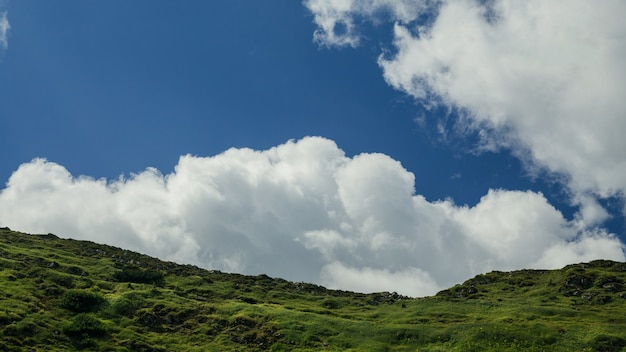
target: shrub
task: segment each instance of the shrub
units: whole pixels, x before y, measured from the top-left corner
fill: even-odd
[[[74,280],[71,276],[62,274],[55,273],[51,273],[49,274],[48,275],[48,279],[54,283],[60,286],[67,288],[71,288],[75,287]]]
[[[251,297],[240,297],[241,301],[242,301],[249,304],[256,304],[258,303],[257,300]]]
[[[106,329],[103,323],[94,317],[88,314],[83,313],[77,315],[70,321],[64,325],[62,329],[64,334],[70,337],[83,337],[85,334],[89,337],[98,337],[106,335]]]
[[[80,290],[69,290],[63,295],[61,305],[62,307],[75,312],[80,313],[95,311],[102,307],[102,305],[106,302],[105,298],[98,293]]]
[[[617,336],[603,335],[599,335],[591,341],[590,347],[595,351],[610,352],[617,352],[621,351],[623,347],[626,347],[626,339]]]
[[[157,286],[164,286],[164,276],[161,272],[149,270],[145,270],[138,268],[124,268],[123,270],[119,271],[114,274],[114,280],[121,282],[127,282],[138,283],[153,284]]]
[[[141,306],[141,301],[133,300],[123,297],[114,302],[111,307],[114,313],[118,315],[126,316],[130,316]]]
[[[336,300],[326,299],[322,304],[324,308],[329,309],[338,309],[340,306],[339,302],[336,301]]]
[[[24,319],[16,323],[6,326],[2,333],[5,336],[12,336],[22,338],[34,336],[37,331],[38,327],[32,320],[28,319]]]

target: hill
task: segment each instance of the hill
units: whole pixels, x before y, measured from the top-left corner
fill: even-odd
[[[58,238],[54,235],[30,235],[3,228],[0,233],[0,351],[57,351],[75,350],[102,351],[469,351],[626,351],[626,263],[600,261],[571,265],[559,270],[526,270],[482,274],[431,297],[414,299],[393,293],[365,294],[327,289],[318,285],[291,282],[266,276],[248,276],[201,269],[197,267],[166,262],[130,251],[91,242]]]

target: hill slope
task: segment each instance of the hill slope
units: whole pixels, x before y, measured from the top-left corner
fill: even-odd
[[[52,235],[29,235],[0,228],[0,351],[36,350],[143,351],[310,351],[417,351],[626,351],[626,263],[603,261],[572,265],[559,270],[528,270],[482,274],[429,298],[413,299],[392,293],[363,294],[332,290],[306,283],[294,283],[265,276],[247,276],[204,270],[197,267],[166,262],[133,252],[90,242],[62,239]]]

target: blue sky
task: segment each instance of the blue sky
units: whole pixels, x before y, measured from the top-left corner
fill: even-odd
[[[525,188],[534,186],[523,174],[517,161],[502,153],[474,156],[466,153],[463,144],[452,147],[439,143],[431,131],[421,131],[412,119],[427,113],[410,98],[386,84],[375,61],[381,50],[373,43],[364,48],[332,50],[312,44],[313,17],[302,4],[251,4],[247,2],[192,3],[184,7],[168,2],[148,7],[141,3],[108,5],[78,1],[59,4],[29,1],[11,4],[11,43],[0,68],[7,84],[2,84],[3,148],[2,180],[6,180],[18,165],[39,156],[66,166],[72,173],[111,178],[153,166],[164,172],[171,171],[179,156],[188,153],[203,156],[217,154],[231,147],[266,148],[310,135],[334,139],[347,153],[378,152],[390,155],[419,176],[427,186],[422,191],[431,199],[452,197],[459,202],[474,204],[490,187]]]
[[[540,21],[557,15],[549,7],[539,10],[538,28],[554,31],[540,34],[531,27],[533,11],[497,1],[488,9],[470,0],[457,3],[409,1],[307,1],[303,2],[200,1],[104,2],[27,0],[4,2],[0,11],[6,25],[0,25],[0,176],[0,225],[26,231],[45,232],[125,246],[160,257],[225,270],[267,274],[354,290],[393,290],[415,295],[428,294],[480,271],[535,266],[552,266],[599,257],[623,260],[626,231],[624,220],[624,143],[614,134],[624,132],[623,65],[617,54],[624,49],[623,26],[609,15],[623,4],[607,4],[586,17],[585,2],[575,4],[564,22]],[[413,258],[428,248],[454,248],[465,242],[461,257],[470,269],[447,275],[434,269],[440,258]],[[567,32],[597,18],[607,18],[596,30],[587,31],[588,41],[569,38]],[[210,199],[180,198],[176,195],[199,192],[199,187],[219,190],[220,204]],[[386,288],[375,285],[382,276],[414,282]],[[520,254],[536,253],[530,260],[500,258],[494,253],[510,251]],[[146,210],[146,214],[112,216],[131,204]],[[300,219],[301,211],[324,214],[294,225],[287,219]],[[393,214],[375,204],[389,204],[392,209],[406,201],[408,205]],[[97,229],[107,222],[124,236]],[[281,185],[269,194],[263,178]],[[495,24],[487,25],[485,13],[497,13]],[[305,256],[302,264],[286,271],[283,267]],[[95,207],[88,199],[112,198]],[[524,221],[515,214],[540,214]],[[37,196],[43,200],[34,211],[32,202]],[[281,199],[291,206],[285,209],[274,203]],[[526,241],[544,244],[519,248]],[[587,93],[570,88],[585,84]],[[301,202],[292,197],[291,190],[298,190]],[[171,194],[173,185],[180,184],[179,194]],[[512,211],[497,215],[501,206]],[[494,255],[481,263],[484,252]],[[498,237],[503,230],[516,235]],[[560,65],[577,53],[585,54]],[[212,222],[210,214],[223,214]]]

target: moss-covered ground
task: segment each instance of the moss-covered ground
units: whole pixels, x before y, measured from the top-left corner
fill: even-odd
[[[63,239],[53,235],[29,235],[0,228],[0,351],[7,351],[284,351],[626,351],[626,263],[599,261],[571,265],[559,270],[531,270],[486,273],[428,298],[410,298],[391,293],[364,294],[332,290],[312,284],[291,282],[266,276],[243,276],[162,261],[130,251],[89,242]]]

